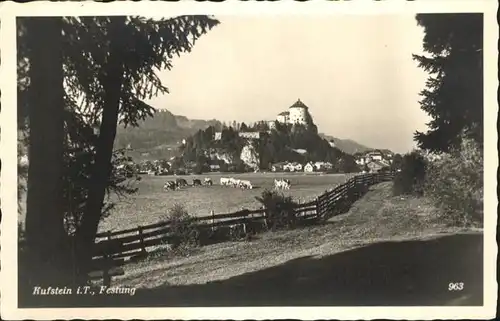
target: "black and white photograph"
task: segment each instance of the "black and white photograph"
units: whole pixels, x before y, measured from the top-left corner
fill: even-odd
[[[224,3],[66,3],[13,4],[1,8],[1,232],[1,316],[10,319],[98,318],[243,319],[397,318],[406,319],[494,318],[496,310],[497,132],[497,4],[493,1],[454,1],[417,1],[373,1],[370,6],[354,1],[292,2],[288,4]]]

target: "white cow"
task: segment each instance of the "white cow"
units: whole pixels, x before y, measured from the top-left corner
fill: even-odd
[[[229,186],[231,183],[231,178],[227,178],[224,177],[220,178],[220,184],[223,186]]]
[[[275,189],[286,189],[286,190],[290,189],[291,185],[291,184],[290,180],[286,179],[278,179],[280,180],[275,179],[274,181],[274,185]]]
[[[253,189],[253,187],[250,181],[248,180],[239,180],[239,184],[237,185],[241,188],[246,189]]]

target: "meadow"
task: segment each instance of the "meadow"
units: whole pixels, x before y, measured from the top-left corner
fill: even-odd
[[[261,206],[255,197],[260,196],[265,189],[273,189],[274,178],[285,178],[291,181],[292,189],[282,192],[286,195],[291,195],[296,201],[305,202],[309,201],[346,180],[346,175],[340,174],[272,173],[258,173],[228,174],[211,173],[207,174],[183,176],[191,185],[193,179],[203,179],[208,176],[213,180],[214,186],[185,187],[175,191],[163,191],[163,185],[166,181],[175,180],[178,176],[142,176],[142,180],[137,183],[138,191],[135,195],[121,200],[115,199],[116,205],[110,216],[100,223],[99,231],[113,231],[155,223],[166,217],[170,208],[175,204],[182,204],[191,215],[200,216],[210,215],[212,210],[216,214],[222,214],[234,212],[243,209],[255,209]],[[251,181],[254,188],[250,190],[221,186],[220,177],[232,177]]]

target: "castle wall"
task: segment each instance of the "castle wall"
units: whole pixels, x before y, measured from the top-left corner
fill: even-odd
[[[307,115],[307,111],[308,112],[306,108],[294,107],[289,109],[290,115],[289,123],[302,124],[306,124]]]
[[[288,123],[289,121],[289,117],[286,115],[278,115],[276,119],[277,119],[278,122],[283,123]]]

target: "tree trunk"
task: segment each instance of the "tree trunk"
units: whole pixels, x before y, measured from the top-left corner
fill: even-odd
[[[29,157],[26,227],[26,240],[29,252],[29,258],[34,264],[38,264],[36,269],[32,269],[33,281],[53,285],[59,278],[62,283],[62,277],[59,273],[64,263],[64,243],[65,238],[64,221],[61,198],[62,192],[64,123],[63,119],[64,105],[63,71],[62,66],[61,42],[62,38],[61,29],[62,20],[58,18],[28,18],[26,40],[30,49],[29,60],[30,65],[29,72],[30,79],[29,96],[29,126],[30,132],[28,153]]]
[[[107,184],[111,171],[111,162],[118,118],[122,84],[124,75],[123,62],[121,61],[120,42],[120,36],[119,31],[123,26],[125,21],[125,17],[113,17],[110,26],[110,42],[111,40],[110,53],[107,64],[104,66],[105,78],[104,89],[105,93],[105,97],[99,136],[96,148],[96,155],[90,179],[92,189],[90,189],[84,213],[79,231],[77,236],[78,254],[80,273],[87,273],[89,268],[89,264],[92,258],[92,252],[104,202],[105,195]]]

